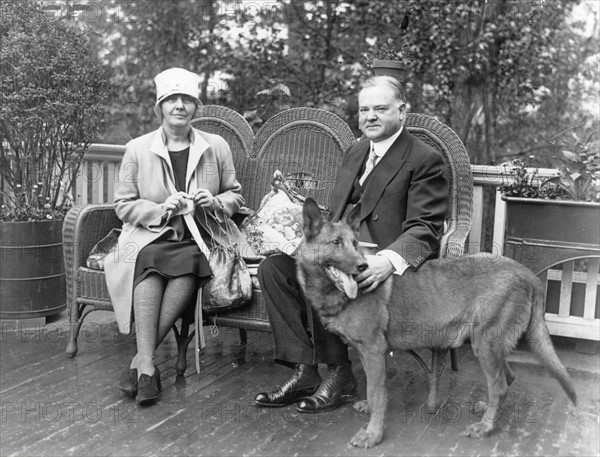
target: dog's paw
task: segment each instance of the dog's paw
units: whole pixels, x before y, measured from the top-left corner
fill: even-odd
[[[376,434],[367,432],[367,430],[363,428],[352,438],[350,442],[353,446],[361,448],[370,448],[376,445],[381,441],[382,437],[382,433],[378,433]]]
[[[469,425],[461,435],[468,436],[474,438],[481,438],[486,437],[490,434],[493,429],[493,425],[488,421],[482,421]]]
[[[479,401],[473,405],[473,413],[476,414],[481,414],[485,413],[488,405],[488,403],[484,401]]]
[[[438,411],[441,405],[441,404],[439,401],[435,402],[432,404],[431,405],[429,401],[426,403],[425,410],[428,414],[436,414]]]
[[[353,409],[361,413],[369,413],[370,411],[367,400],[362,400],[355,402],[353,405]]]

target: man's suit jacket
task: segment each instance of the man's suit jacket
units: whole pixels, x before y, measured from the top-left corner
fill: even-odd
[[[402,256],[415,270],[426,260],[436,254],[448,208],[449,193],[445,162],[439,153],[412,135],[404,128],[399,136],[373,170],[362,191],[360,217],[361,218],[359,240],[377,243],[379,250],[386,249],[393,250]],[[361,140],[348,151],[337,176],[330,203],[334,220],[339,220],[346,210],[356,177],[361,173],[363,164],[370,150],[370,140]]]

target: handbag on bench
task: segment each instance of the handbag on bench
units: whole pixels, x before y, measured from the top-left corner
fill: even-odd
[[[202,311],[226,310],[241,306],[249,302],[252,297],[252,283],[249,270],[243,259],[239,244],[235,240],[242,236],[233,222],[225,215],[224,220],[224,229],[230,243],[226,246],[215,241],[214,233],[210,228],[208,217],[219,223],[213,215],[204,209],[199,208],[203,214],[206,222],[205,226],[213,241],[211,249],[207,247],[202,238],[191,214],[183,215],[197,244],[208,260],[213,277],[207,284],[198,291],[195,312],[195,353],[196,371],[200,372],[199,351],[206,346],[203,325]]]

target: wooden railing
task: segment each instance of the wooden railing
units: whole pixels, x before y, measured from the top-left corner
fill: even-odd
[[[560,281],[559,304],[559,312],[545,314],[552,334],[600,341],[600,321],[598,317],[597,288],[600,281],[598,270],[591,269],[587,274],[567,274],[573,267],[565,264],[565,273],[559,269],[549,271],[545,278],[547,285]],[[499,186],[512,180],[506,168],[498,166],[472,165],[474,183],[472,228],[469,240],[468,252],[472,254],[482,251],[491,252],[494,256],[503,254],[505,227],[506,204],[500,197]],[[125,147],[120,145],[93,144],[86,153],[76,182],[75,203],[80,204],[112,203],[115,184],[118,179],[118,169]],[[586,303],[585,308],[589,311],[582,317],[575,317],[569,312],[581,306],[573,302],[571,292],[575,284],[584,284],[586,288]],[[538,179],[556,176],[557,171],[553,169],[539,169]],[[491,233],[491,243],[484,239]],[[493,205],[493,217],[488,213]],[[494,221],[487,224],[486,220]],[[549,302],[554,297],[548,297]]]
[[[76,204],[89,204],[112,203],[115,185],[118,181],[118,172],[121,160],[125,150],[125,146],[119,145],[97,144],[92,144],[86,152],[76,180],[74,200]]]

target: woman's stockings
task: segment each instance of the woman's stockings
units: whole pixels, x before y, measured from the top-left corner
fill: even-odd
[[[150,274],[135,287],[134,294],[134,311],[137,348],[138,351],[131,364],[131,368],[137,368],[139,377],[144,373],[150,375],[154,372],[153,358],[155,349],[163,340],[172,326],[191,302],[197,288],[197,280],[195,276],[190,275],[169,279],[157,274]]]

